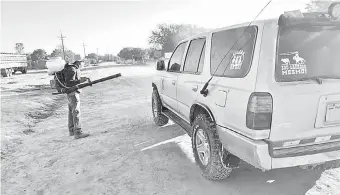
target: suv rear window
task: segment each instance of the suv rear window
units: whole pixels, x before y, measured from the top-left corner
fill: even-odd
[[[276,82],[287,82],[303,80],[307,80],[314,77],[340,77],[340,26],[334,27],[329,26],[327,27],[316,27],[318,26],[309,27],[303,26],[305,27],[295,27],[285,28],[280,31],[278,40],[277,57],[275,72]]]
[[[212,37],[211,56],[211,74],[217,76],[223,76],[235,78],[241,78],[246,76],[251,66],[252,62],[253,55],[257,32],[257,26],[250,26],[248,27],[243,27],[221,31],[219,32],[213,33]],[[235,44],[236,40],[238,42]],[[228,53],[227,57],[225,55]]]

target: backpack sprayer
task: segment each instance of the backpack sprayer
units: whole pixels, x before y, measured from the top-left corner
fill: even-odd
[[[91,85],[95,84],[109,80],[120,77],[121,75],[121,73],[116,74],[106,77],[92,81],[88,78],[87,77],[87,82],[76,85],[71,87],[67,87],[65,83],[65,79],[64,74],[65,69],[60,70],[59,68],[59,71],[53,70],[55,71],[52,70],[54,77],[54,79],[50,81],[51,88],[55,89],[58,91],[51,94],[53,95],[66,94],[73,92],[77,90],[88,86],[93,86]],[[54,68],[55,70],[55,67],[51,67]]]
[[[51,86],[56,86],[51,88],[56,88],[58,92],[51,93],[53,94],[51,95],[67,94],[73,92],[77,90],[88,86],[92,86],[94,84],[117,78],[121,76],[121,73],[120,73],[106,77],[92,81],[88,78],[87,77],[88,82],[79,84],[72,87],[66,87],[64,83],[62,82],[61,81],[63,77],[63,73],[60,71],[56,73],[54,77],[54,80],[51,80]]]

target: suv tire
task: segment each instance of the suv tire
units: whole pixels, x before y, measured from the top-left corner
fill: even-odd
[[[154,121],[157,126],[163,126],[167,124],[169,120],[166,116],[161,113],[162,107],[161,101],[158,93],[156,89],[154,89],[152,95],[152,109],[153,117]]]
[[[222,180],[228,177],[232,171],[234,167],[228,161],[227,163],[222,159],[227,159],[228,153],[223,147],[219,139],[218,133],[216,128],[216,124],[206,114],[200,113],[195,119],[192,125],[193,133],[191,137],[192,141],[192,145],[194,157],[200,171],[203,177],[210,180]],[[209,148],[208,152],[203,155],[209,159],[203,162],[202,161],[202,155],[203,151],[207,151],[207,150],[202,149],[202,145],[204,149]],[[205,142],[202,139],[201,139],[203,135]]]

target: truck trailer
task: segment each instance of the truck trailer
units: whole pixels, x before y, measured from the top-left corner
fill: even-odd
[[[23,75],[27,73],[27,69],[28,63],[26,55],[21,54],[9,53],[5,53],[1,52],[0,55],[0,61],[1,75],[4,77],[8,77],[14,74],[18,71],[21,71]]]

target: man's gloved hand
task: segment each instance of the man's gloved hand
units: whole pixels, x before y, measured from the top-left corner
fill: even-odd
[[[81,83],[87,82],[88,80],[88,78],[86,77],[81,77],[80,80]]]

